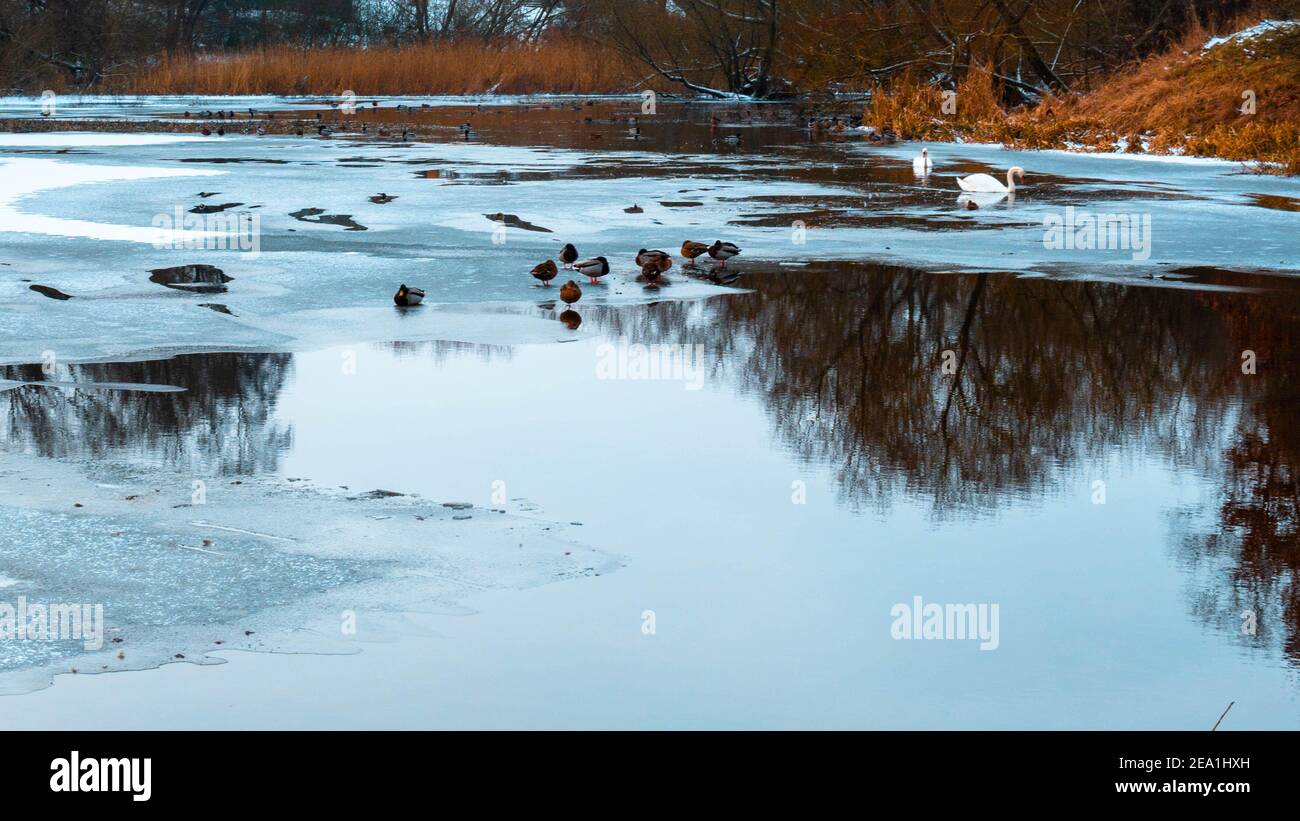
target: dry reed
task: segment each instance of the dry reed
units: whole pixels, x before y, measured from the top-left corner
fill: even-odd
[[[627,92],[641,86],[646,72],[613,48],[589,41],[555,38],[536,45],[486,45],[477,40],[404,47],[302,49],[284,46],[237,54],[185,56],[160,59],[156,64],[122,80],[114,91],[138,94],[340,94],[349,90],[361,95],[572,93]]]

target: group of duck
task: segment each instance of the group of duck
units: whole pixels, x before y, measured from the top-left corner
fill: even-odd
[[[563,268],[550,259],[535,266],[530,274],[544,286],[548,287],[561,270],[571,270],[589,278],[591,284],[598,284],[611,270],[608,259],[602,255],[579,261],[579,253],[574,245],[570,243],[563,246],[559,258]],[[634,259],[640,270],[637,281],[654,287],[668,283],[664,275],[674,264],[673,256],[664,251],[641,248]],[[717,268],[725,268],[727,260],[740,254],[741,250],[736,244],[717,240],[712,245],[688,240],[681,247],[681,255],[686,261],[682,268],[695,268],[699,257],[706,255],[717,262]],[[402,284],[394,295],[394,303],[399,307],[410,307],[421,304],[426,295],[423,290]],[[569,280],[560,287],[559,296],[564,303],[571,305],[581,300],[582,290],[575,281]]]
[[[610,265],[605,255],[579,260],[579,252],[572,243],[564,245],[559,256],[562,268],[551,258],[535,266],[530,274],[547,288],[561,270],[572,270],[589,278],[591,284],[597,284],[610,273]],[[981,173],[955,178],[959,188],[968,194],[1014,195],[1017,178],[1023,180],[1024,170],[1017,166],[1008,170],[1005,183],[989,174]],[[686,261],[682,268],[697,268],[697,259],[706,254],[717,263],[717,268],[725,268],[727,260],[742,253],[734,243],[717,240],[712,245],[688,240],[681,245],[680,253]],[[673,256],[664,251],[641,248],[634,259],[640,270],[637,281],[654,287],[668,282],[663,276],[674,264]],[[424,291],[403,284],[394,295],[394,303],[401,307],[418,306],[425,296]],[[560,287],[559,297],[568,306],[581,300],[582,290],[575,281],[569,280]],[[913,169],[919,175],[928,176],[933,168],[933,161],[924,147],[919,156],[913,158]],[[966,207],[977,207],[972,199]]]
[[[672,255],[662,250],[641,248],[633,259],[640,270],[636,280],[653,287],[667,283],[664,274],[675,264]],[[681,254],[686,260],[684,267],[697,267],[697,259],[706,254],[718,263],[718,268],[725,267],[727,260],[741,253],[741,249],[733,243],[717,240],[713,245],[687,240],[681,246]],[[601,278],[609,274],[610,266],[606,257],[598,256],[579,261],[577,248],[571,242],[563,247],[559,256],[564,270],[572,270],[589,278],[591,284],[598,284]],[[553,261],[549,259],[532,268],[531,275],[546,287],[557,277],[560,267]],[[561,288],[560,297],[566,304],[573,304],[581,298],[581,289],[575,281],[569,280]]]

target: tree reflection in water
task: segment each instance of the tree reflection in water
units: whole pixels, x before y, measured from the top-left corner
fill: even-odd
[[[1221,500],[1214,527],[1188,525],[1181,534],[1181,555],[1202,573],[1218,577],[1222,582],[1208,586],[1194,602],[1197,613],[1246,645],[1280,644],[1287,658],[1300,665],[1300,519],[1300,486],[1296,483],[1300,461],[1300,356],[1293,342],[1300,337],[1300,306],[1293,288],[1283,293],[1271,292],[1250,299],[1214,295],[1203,298],[1227,330],[1235,356],[1248,350],[1257,354],[1256,375],[1242,376],[1237,365],[1225,377],[1229,387],[1244,381],[1254,387],[1252,400],[1241,402],[1239,417],[1226,435],[1228,443],[1223,452]]]
[[[633,342],[703,343],[710,352],[714,379],[727,379],[761,399],[772,420],[775,437],[805,461],[830,466],[846,506],[882,509],[899,498],[924,499],[938,519],[987,513],[1010,501],[1051,493],[1087,494],[1092,475],[1080,474],[1109,455],[1156,455],[1175,470],[1212,479],[1223,499],[1208,531],[1198,516],[1172,515],[1172,540],[1184,561],[1210,572],[1192,591],[1194,611],[1255,646],[1275,639],[1293,662],[1300,663],[1300,601],[1296,471],[1300,464],[1299,357],[1289,343],[1300,335],[1300,289],[1285,281],[1201,272],[1203,285],[1250,284],[1263,292],[1179,290],[1090,281],[1014,277],[1008,274],[929,274],[902,268],[840,263],[778,274],[751,274],[736,284],[758,292],[701,303],[663,303],[641,312],[593,311],[594,323]],[[1242,607],[1257,611],[1259,634],[1241,634]],[[1260,357],[1257,374],[1242,374],[1241,353],[1248,348]],[[944,351],[951,351],[956,373],[943,373]]]
[[[1171,538],[1180,560],[1193,571],[1193,609],[1201,618],[1249,645],[1279,648],[1300,663],[1300,549],[1296,545],[1300,424],[1296,388],[1300,359],[1290,343],[1300,335],[1300,288],[1284,280],[1199,273],[1199,285],[1259,285],[1261,292],[1152,288],[1095,281],[1019,278],[1006,274],[935,274],[874,265],[835,262],[773,274],[748,274],[738,284],[755,292],[702,301],[668,301],[637,307],[588,306],[583,328],[641,344],[704,344],[710,378],[758,399],[769,413],[776,441],[807,463],[828,466],[848,507],[884,510],[897,499],[924,500],[938,519],[988,514],[1009,503],[1055,493],[1087,494],[1097,463],[1116,454],[1159,458],[1176,471],[1210,479],[1220,489],[1207,510],[1171,511]],[[139,363],[65,366],[51,378],[179,385],[190,390],[175,394],[23,388],[0,393],[4,445],[47,456],[94,458],[122,449],[147,453],[178,469],[202,474],[271,471],[292,441],[292,430],[273,415],[293,359],[288,354],[215,354]],[[476,357],[486,366],[511,356],[511,349],[453,343],[409,343],[390,346],[395,357]],[[44,379],[38,366],[0,369],[0,379]],[[1258,374],[1241,373],[1241,351],[1257,352]],[[1257,613],[1258,634],[1240,632],[1244,610]]]
[[[276,470],[280,457],[292,445],[292,429],[274,418],[275,403],[291,372],[291,354],[241,353],[193,354],[152,361],[57,366],[47,377],[39,365],[0,367],[0,378],[24,381],[128,382],[179,386],[188,390],[172,393],[25,387],[0,392],[0,429],[3,447],[41,456],[91,460],[111,455],[134,454],[195,475],[245,475]]]
[[[771,415],[777,437],[805,461],[832,466],[846,505],[884,507],[901,495],[928,498],[937,517],[960,516],[995,507],[1010,495],[1038,494],[1061,486],[1066,472],[1119,446],[1160,448],[1185,464],[1200,464],[1223,423],[1229,392],[1245,389],[1221,378],[1235,364],[1215,313],[1192,297],[1157,289],[997,275],[932,275],[906,269],[843,264],[834,269],[809,268],[796,274],[752,276],[740,283],[759,292],[697,304],[663,303],[639,315],[602,312],[597,321],[614,333],[642,343],[665,341],[706,344],[716,379],[725,376],[763,400]],[[956,373],[944,373],[945,352],[950,352]]]

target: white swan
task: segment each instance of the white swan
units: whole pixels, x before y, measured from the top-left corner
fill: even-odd
[[[933,163],[928,154],[928,150],[923,147],[920,155],[912,160],[913,169],[916,174],[926,175],[933,169]]]
[[[1024,178],[1024,169],[1017,166],[1007,170],[1006,185],[990,175],[982,173],[971,175],[964,178],[958,177],[957,182],[961,189],[968,192],[987,193],[1013,193],[1016,189],[1014,177]]]

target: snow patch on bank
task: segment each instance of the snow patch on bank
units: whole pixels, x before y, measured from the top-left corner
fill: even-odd
[[[1203,53],[1225,44],[1243,44],[1251,42],[1263,36],[1286,32],[1300,25],[1300,21],[1292,20],[1265,20],[1253,26],[1230,35],[1211,37],[1202,48]]]

